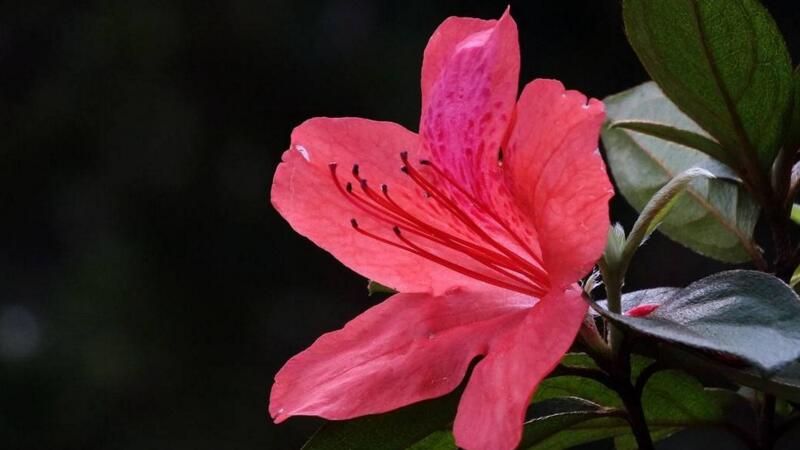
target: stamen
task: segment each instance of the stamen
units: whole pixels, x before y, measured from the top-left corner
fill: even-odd
[[[360,210],[370,215],[390,224],[393,224],[397,222],[394,217],[386,217],[386,212],[372,205],[354,194],[352,188],[352,184],[349,182],[347,183],[343,189],[336,173],[337,164],[332,162],[329,166],[331,175],[334,183],[341,194],[353,205]]]
[[[415,253],[460,273],[487,283],[533,296],[541,296],[546,293],[541,289],[531,289],[513,284],[504,282],[471,270],[430,253],[416,245],[403,236],[399,227],[395,226],[393,230],[396,236],[405,244],[415,251]]]
[[[499,266],[518,272],[530,278],[530,282],[538,283],[539,281],[535,275],[520,269],[515,263],[503,255],[481,247],[446,232],[437,229],[425,223],[406,211],[401,207],[389,196],[387,185],[382,185],[382,190],[386,201],[390,208],[394,210],[426,232],[431,234],[420,233],[413,228],[409,230],[413,233],[425,238],[444,245],[450,246],[493,269],[501,272],[508,277],[521,281],[519,278],[498,267]]]
[[[492,211],[480,202],[464,188],[457,183],[447,174],[430,161],[421,159],[420,164],[431,167],[436,173],[436,174],[444,179],[450,184],[455,187],[483,212],[490,216],[496,222],[507,232],[511,235],[518,244],[542,267],[544,261],[526,244],[524,240],[519,237],[515,231],[502,220]]]
[[[351,218],[350,223],[355,231],[365,236],[398,249],[413,253],[462,274],[490,284],[534,296],[544,295],[549,284],[547,275],[541,268],[534,266],[490,237],[454,202],[408,163],[408,152],[401,152],[403,165],[400,170],[409,175],[414,183],[421,187],[425,196],[434,198],[456,217],[458,221],[483,241],[489,244],[488,248],[427,223],[405,209],[390,196],[388,184],[380,184],[380,194],[370,187],[368,181],[360,176],[359,164],[354,164],[351,171],[361,190],[361,195],[353,190],[353,183],[347,182],[343,185],[337,177],[337,163],[330,163],[329,167],[332,179],[340,193],[359,210],[378,220],[391,226],[396,236],[402,243],[395,242],[361,228],[356,218]],[[434,243],[463,254],[492,271],[494,275],[470,269],[447,258],[439,256],[411,241],[401,232],[401,227],[405,231]],[[421,160],[420,164],[435,167],[429,160]]]
[[[351,224],[356,231],[365,236],[396,248],[410,252],[430,260],[469,277],[500,287],[536,297],[540,297],[546,294],[541,288],[537,289],[529,289],[509,283],[504,282],[466,268],[446,260],[422,249],[409,241],[401,235],[399,227],[394,226],[393,230],[398,238],[405,243],[408,247],[401,245],[362,229],[358,225],[356,219],[351,219]]]
[[[378,241],[391,246],[407,251],[414,253],[413,249],[408,248],[395,242],[389,240],[364,230],[360,227],[355,219],[351,219],[351,224],[355,230],[361,234]]]
[[[539,276],[543,280],[547,280],[547,275],[541,268],[533,265],[518,256],[493,239],[487,234],[451,200],[408,164],[407,157],[407,153],[403,152],[401,155],[409,176],[424,188],[428,189],[436,198],[460,220],[483,240],[494,247],[499,251]]]

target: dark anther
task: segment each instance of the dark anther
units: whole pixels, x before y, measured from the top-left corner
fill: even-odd
[[[346,186],[346,190],[348,193],[352,193],[352,183],[348,182],[347,182]]]
[[[358,164],[354,164],[352,170],[352,174],[356,177],[360,176],[359,175],[359,166]]]
[[[403,162],[407,162],[408,156],[408,152],[406,151],[402,151],[400,154],[401,159]]]
[[[358,228],[358,223],[356,219],[355,218],[351,218],[350,222],[353,228]]]
[[[431,164],[429,160],[427,160],[423,159],[419,161],[420,166],[421,165],[429,165]]]
[[[402,235],[401,234],[401,231],[399,227],[395,225],[393,228],[392,227],[394,233],[398,236]]]
[[[380,188],[382,192],[382,193],[386,194],[388,191],[388,186],[385,184],[381,184]]]
[[[335,171],[337,167],[337,163],[336,162],[333,162],[329,163],[329,169],[333,172]]]
[[[366,179],[360,179],[359,181],[362,189],[366,189],[368,185]]]
[[[409,173],[409,171],[408,167],[404,165],[405,166],[402,166],[400,170],[404,173],[407,174]]]

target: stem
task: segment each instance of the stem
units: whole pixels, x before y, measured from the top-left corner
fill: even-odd
[[[666,184],[649,200],[636,221],[629,235],[625,237],[623,227],[616,225],[610,228],[605,253],[598,263],[605,285],[608,311],[617,314],[622,314],[622,289],[628,267],[638,248],[655,229],[664,217],[675,204],[677,196],[685,190],[693,179],[700,177],[714,178],[713,174],[703,169],[694,168],[685,171],[675,177]],[[633,386],[631,380],[630,355],[625,346],[625,336],[622,330],[610,321],[606,320],[611,357],[609,368],[618,392],[628,413],[628,419],[639,449],[650,450],[654,448],[643,411],[640,395],[647,378],[659,368],[651,366],[649,374],[645,374],[640,386]]]
[[[628,413],[628,419],[639,450],[653,450],[654,446],[647,426],[643,410],[640,397],[633,387],[632,387],[629,382],[619,387],[619,394]]]
[[[619,395],[627,412],[627,418],[639,450],[654,450],[653,442],[647,424],[641,400],[641,392],[631,383],[631,373],[630,356],[628,352],[624,351],[620,351],[615,354],[615,358],[610,367],[614,389]],[[622,349],[621,344],[617,349]]]
[[[775,407],[776,397],[770,394],[765,394],[762,402],[762,406],[759,423],[759,437],[761,448],[765,450],[772,449],[773,443],[773,438],[772,434],[774,426]]]
[[[764,204],[772,235],[776,255],[773,267],[776,276],[788,283],[794,270],[795,253],[789,231],[789,220],[790,208],[785,206],[786,202],[784,196],[788,194],[788,188],[783,190],[779,189],[768,202]],[[773,394],[764,393],[759,416],[758,429],[758,439],[759,447],[764,450],[772,450],[774,443],[774,428],[776,398]],[[778,188],[787,186],[779,185]]]
[[[617,314],[621,314],[621,292],[622,282],[619,276],[615,273],[611,273],[606,269],[603,274],[603,279],[605,286],[607,297],[607,304],[609,311]]]
[[[645,386],[647,382],[654,374],[661,370],[664,370],[665,368],[662,364],[658,362],[653,363],[648,366],[641,372],[637,378],[635,386],[635,390],[637,395],[641,396],[643,392]]]
[[[599,382],[610,389],[614,389],[615,385],[612,379],[603,371],[588,368],[559,365],[553,372],[553,376],[574,376],[592,379]]]
[[[622,286],[623,282],[622,278],[616,270],[602,258],[598,262],[606,292],[608,310],[617,314],[622,314],[621,308]],[[608,339],[612,357],[616,357],[621,346],[624,336],[621,330],[608,320],[606,320]]]
[[[769,216],[770,226],[775,247],[776,257],[774,264],[774,269],[776,276],[788,283],[794,270],[794,251],[788,227],[788,213],[779,207],[767,212]]]
[[[623,345],[624,339],[624,333],[614,324],[609,321],[607,324],[608,328],[609,342],[612,354],[613,355],[618,355]]]

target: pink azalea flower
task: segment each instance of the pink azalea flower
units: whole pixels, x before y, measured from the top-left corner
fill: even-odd
[[[511,449],[519,443],[526,409],[538,383],[556,366],[576,336],[587,309],[577,282],[602,254],[609,225],[608,200],[614,194],[596,145],[604,113],[603,105],[553,80],[535,80],[526,86],[517,102],[519,51],[516,24],[507,11],[499,21],[449,17],[433,34],[424,53],[422,73],[422,115],[419,135],[393,123],[354,118],[313,118],[296,128],[272,184],[272,203],[294,228],[358,273],[400,292],[335,331],[324,335],[304,351],[289,360],[276,376],[268,407],[276,423],[296,415],[313,415],[336,420],[383,412],[449,393],[460,384],[472,360],[482,357],[473,370],[460,401],[453,428],[457,445],[469,449]]]

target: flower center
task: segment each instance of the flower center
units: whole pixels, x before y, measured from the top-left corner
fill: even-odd
[[[333,181],[340,193],[357,208],[371,217],[391,227],[395,240],[389,239],[362,228],[354,217],[351,221],[352,228],[362,235],[393,247],[412,253],[467,276],[496,286],[538,297],[544,296],[549,287],[549,278],[543,267],[541,259],[509,225],[495,212],[477,199],[431,161],[421,160],[419,164],[431,168],[436,177],[435,181],[427,178],[409,162],[407,152],[401,152],[400,157],[403,164],[401,169],[423,192],[426,198],[436,202],[456,220],[448,221],[463,232],[457,234],[432,224],[413,214],[391,197],[388,184],[380,184],[380,193],[373,189],[366,180],[360,176],[358,163],[351,170],[357,189],[352,182],[343,183],[338,179],[336,162],[328,164]],[[466,198],[480,213],[496,223],[521,250],[519,254],[490,235],[449,194],[453,188]],[[478,263],[469,267],[453,260],[452,256],[437,254],[436,245],[455,251]],[[437,181],[445,186],[438,186]]]

